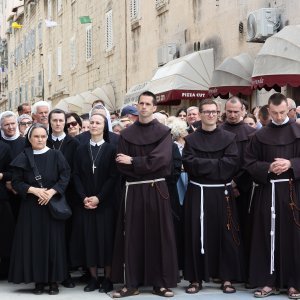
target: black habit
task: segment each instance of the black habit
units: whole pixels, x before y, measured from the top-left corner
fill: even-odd
[[[170,203],[167,185],[165,181],[159,181],[154,183],[144,183],[128,186],[127,199],[123,198],[122,207],[118,220],[113,260],[112,279],[116,282],[123,282],[123,265],[125,262],[125,282],[127,287],[137,287],[141,285],[160,287],[176,287],[178,275],[176,243]],[[119,143],[118,152],[133,157],[133,163],[129,165],[117,164],[120,171],[126,178],[126,182],[133,182],[165,178],[171,173],[172,157],[172,142],[169,128],[161,124],[156,119],[146,124],[137,122],[122,131]],[[124,217],[125,207],[126,209],[125,224]],[[123,233],[125,230],[125,242]]]
[[[239,196],[235,198],[238,212],[241,235],[242,239],[246,265],[245,266],[248,271],[249,255],[251,237],[252,221],[252,216],[250,213],[250,207],[251,193],[253,186],[253,181],[249,173],[245,169],[245,164],[244,160],[246,148],[249,142],[251,136],[255,134],[256,130],[247,124],[242,121],[236,124],[232,124],[227,121],[222,124],[218,127],[235,134],[236,134],[236,139],[240,161],[240,168],[234,176],[233,180],[237,186],[239,192]]]
[[[7,175],[8,168],[11,161],[11,155],[9,146],[4,143],[0,140],[0,171],[3,175],[3,177],[0,181],[0,259],[1,257],[0,266],[0,278],[3,276],[7,276],[9,258],[10,254],[14,231],[15,221],[9,202],[9,198],[8,191],[5,185],[6,181],[5,173]]]
[[[218,128],[210,132],[198,128],[196,131],[185,138],[186,142],[183,152],[183,164],[185,169],[189,176],[189,180],[197,183],[211,185],[213,184],[222,185],[221,187],[203,187],[203,194],[204,198],[203,207],[204,214],[203,227],[203,243],[201,243],[201,227],[200,218],[201,196],[201,187],[189,182],[184,203],[185,215],[185,257],[184,278],[192,282],[196,282],[209,281],[210,278],[217,278],[230,281],[243,279],[242,253],[240,245],[240,237],[235,200],[232,194],[232,187],[224,185],[230,183],[239,166],[238,150],[235,140],[235,135],[231,133]],[[204,249],[204,253],[200,253],[202,245]],[[228,204],[225,198],[227,190]]]
[[[115,187],[117,176],[117,172],[115,160],[115,148],[106,142],[100,146],[92,146],[88,143],[84,145],[80,145],[76,152],[74,166],[74,181],[77,193],[78,207],[74,212],[73,219],[73,227],[70,245],[70,252],[71,262],[73,266],[100,267],[111,266],[112,260],[115,221],[112,195]],[[100,201],[96,209],[88,209],[84,208],[83,199],[92,196],[97,196]],[[93,169],[92,156],[96,167],[93,174]]]
[[[25,138],[20,136],[17,139],[13,140],[7,140],[2,137],[2,141],[10,147],[11,156],[11,160],[15,159],[24,149],[25,145]],[[20,202],[21,200],[19,196],[19,195],[14,194],[12,191],[8,191],[8,193],[10,200],[9,202],[11,206],[15,219],[16,220],[18,216],[20,206]],[[12,177],[12,172],[9,167],[6,173],[5,178],[6,176],[6,181],[11,181]]]
[[[172,171],[170,175],[166,177],[166,180],[168,188],[170,199],[173,218],[174,227],[175,233],[177,250],[178,262],[179,269],[182,270],[183,268],[183,208],[180,203],[179,198],[177,187],[177,182],[180,176],[182,169],[182,160],[180,152],[177,145],[173,142],[172,153]]]
[[[300,258],[299,254],[300,242],[299,211],[296,211],[296,207],[300,208],[300,125],[294,122],[290,121],[282,125],[276,125],[271,122],[265,127],[259,130],[252,138],[246,152],[246,167],[248,171],[254,179],[260,185],[255,190],[253,201],[253,223],[252,244],[250,252],[250,284],[257,286],[266,286],[282,288],[293,287],[300,290]],[[292,195],[294,205],[291,204],[291,187],[289,183],[285,181],[275,183],[275,238],[274,261],[274,271],[271,275],[271,239],[270,235],[271,229],[272,186],[269,180],[279,180],[282,179],[289,179],[293,181],[294,196]],[[275,158],[283,158],[291,161],[291,168],[286,172],[278,176],[268,170]]]
[[[32,282],[39,283],[45,283],[65,280],[67,273],[67,265],[64,228],[64,221],[60,221],[55,219],[51,216],[47,205],[39,205],[36,196],[27,192],[30,186],[39,187],[24,151],[15,158],[11,164],[13,171],[12,183],[13,187],[22,198],[20,210],[15,232],[14,240],[12,250],[9,277],[9,282],[20,283],[28,283]],[[42,179],[44,188],[53,188],[60,194],[64,193],[69,181],[70,175],[70,169],[63,155],[58,151],[49,149],[46,153],[34,155],[34,159]],[[31,148],[26,148],[25,151],[33,152]]]

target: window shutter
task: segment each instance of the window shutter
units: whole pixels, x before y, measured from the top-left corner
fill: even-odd
[[[76,41],[75,37],[72,37],[70,40],[70,69],[73,70],[75,69],[76,65],[77,61],[76,63]]]
[[[51,83],[52,79],[52,56],[50,52],[48,55],[48,83]]]
[[[139,0],[131,0],[130,3],[130,16],[131,20],[137,19],[138,18],[139,6]]]
[[[57,14],[61,13],[62,9],[62,0],[57,0]]]
[[[86,27],[86,61],[90,61],[92,58],[92,26],[90,25]]]
[[[112,10],[111,10],[107,12],[105,16],[106,30],[106,51],[110,51],[113,47],[113,31],[112,14]]]
[[[38,46],[42,45],[43,40],[42,37],[42,21],[39,21],[38,26]]]
[[[47,10],[48,10],[47,16],[48,20],[51,20],[52,18],[52,0],[48,0]]]
[[[57,48],[57,74],[58,76],[62,76],[62,48],[61,46]]]

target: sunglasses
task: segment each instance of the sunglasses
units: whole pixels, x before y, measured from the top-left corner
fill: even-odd
[[[32,122],[30,121],[26,122],[20,122],[20,125],[25,126],[31,126],[32,124]]]
[[[72,121],[74,122],[67,123],[67,128],[70,128],[71,126],[74,127],[78,125],[78,122],[76,121]]]

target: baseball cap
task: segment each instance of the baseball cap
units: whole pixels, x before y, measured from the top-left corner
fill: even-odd
[[[138,116],[138,111],[136,107],[132,106],[128,106],[130,105],[126,106],[122,109],[121,116],[125,116],[129,114],[133,115]]]

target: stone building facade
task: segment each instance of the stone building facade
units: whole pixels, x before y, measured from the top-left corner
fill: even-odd
[[[272,0],[267,1],[259,0],[184,0],[91,0],[87,1],[83,0],[0,0],[2,18],[1,29],[1,45],[5,43],[7,59],[0,53],[2,70],[0,110],[15,109],[22,102],[33,102],[41,98],[51,101],[53,106],[64,98],[85,92],[106,85],[113,86],[116,110],[122,107],[126,94],[131,87],[151,80],[158,67],[166,62],[161,60],[167,59],[158,55],[167,45],[173,45],[175,50],[172,58],[181,57],[195,51],[213,48],[215,66],[219,65],[226,57],[237,55],[243,52],[248,53],[254,58],[263,44],[259,43],[247,42],[247,15],[252,11],[265,7],[273,7],[279,9],[281,27],[290,24],[300,24],[299,8],[300,4],[297,0]],[[260,105],[266,97],[267,91],[253,91],[252,102]],[[83,24],[79,19],[84,16],[89,17],[91,22]],[[13,21],[23,26],[18,29],[12,28]]]

